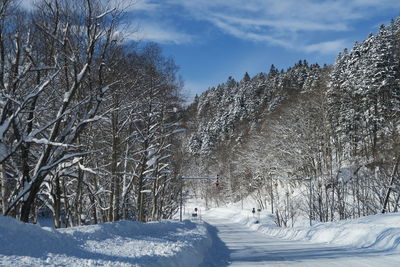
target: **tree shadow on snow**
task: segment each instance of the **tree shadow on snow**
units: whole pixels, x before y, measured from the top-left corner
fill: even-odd
[[[208,230],[208,232],[212,241],[212,245],[207,253],[206,258],[205,256],[204,262],[198,267],[221,267],[228,266],[229,264],[229,256],[230,252],[223,241],[218,237],[218,229],[215,227],[205,222],[204,222]]]
[[[270,248],[263,247],[260,251],[252,251],[252,253],[247,253],[242,250],[244,249],[236,250],[230,250],[231,253],[235,253],[235,261],[256,262],[273,262],[277,261],[286,262],[299,262],[311,260],[321,260],[353,258],[361,258],[365,259],[385,255],[397,255],[396,252],[385,249],[348,248],[350,247],[333,246],[325,247],[326,246],[316,247],[292,248],[289,246],[270,247]]]

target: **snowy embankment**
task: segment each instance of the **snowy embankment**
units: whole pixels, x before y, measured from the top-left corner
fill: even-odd
[[[203,223],[196,223],[185,221],[181,223],[168,221],[156,223],[142,223],[130,221],[124,221],[56,230],[51,228],[25,224],[11,218],[0,216],[0,266],[197,266],[206,261],[212,261],[216,259],[208,259],[204,256],[211,255],[208,250],[212,250],[213,241],[209,231],[211,227]]]
[[[400,213],[384,214],[364,217],[358,219],[335,222],[323,223],[317,223],[311,227],[280,228],[253,224],[252,228],[277,237],[294,240],[308,240],[317,243],[324,243],[359,248],[370,248],[387,251],[399,249],[400,239]]]
[[[210,209],[205,216],[231,218],[236,222],[244,224],[253,229],[275,237],[291,240],[309,241],[315,243],[324,243],[355,248],[368,248],[383,251],[400,251],[400,213],[382,214],[364,217],[358,219],[324,223],[320,223],[314,222],[313,227],[305,226],[290,228],[285,228],[277,227],[274,222],[274,216],[265,211],[261,212],[260,217],[260,223],[255,223],[258,219],[257,213],[254,218],[249,209],[242,210],[236,206],[231,207]]]

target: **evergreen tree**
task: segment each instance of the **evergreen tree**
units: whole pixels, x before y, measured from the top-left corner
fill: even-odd
[[[242,81],[247,82],[251,81],[250,80],[250,77],[248,73],[246,71],[244,75],[244,76],[242,80]]]

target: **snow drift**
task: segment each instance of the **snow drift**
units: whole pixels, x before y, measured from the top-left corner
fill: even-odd
[[[124,221],[56,230],[48,227],[40,227],[36,225],[25,224],[11,218],[0,216],[0,266],[41,266],[45,265],[64,266],[176,266],[198,266],[203,262],[211,247],[213,242],[208,231],[209,227],[203,223],[196,223],[185,221],[181,223],[168,221],[153,223],[142,223],[130,221]]]
[[[400,242],[400,213],[393,213],[391,214],[382,214],[363,217],[358,219],[324,223],[317,223],[311,227],[282,228],[254,224],[251,227],[271,235],[282,238],[296,240],[308,240],[317,243],[325,243],[360,248],[371,248],[388,251],[398,249]]]

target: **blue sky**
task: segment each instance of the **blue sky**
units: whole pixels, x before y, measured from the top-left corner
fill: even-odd
[[[226,81],[229,76],[240,80],[246,71],[252,76],[260,72],[268,72],[271,63],[280,69],[285,69],[301,59],[306,59],[309,63],[332,64],[338,53],[346,47],[351,48],[355,41],[361,41],[367,37],[369,33],[377,33],[380,24],[388,24],[391,18],[395,18],[400,15],[400,0],[130,0],[135,3],[129,8],[128,20],[131,20],[132,33],[128,35],[127,39],[156,42],[161,46],[165,55],[173,57],[180,68],[179,73],[185,81],[185,93],[189,99],[210,87]],[[107,2],[125,2],[129,0],[103,0]],[[21,0],[28,3],[33,0]]]
[[[131,38],[146,41],[153,41],[161,45],[165,55],[172,56],[180,67],[180,72],[185,82],[185,91],[190,97],[224,81],[230,76],[240,80],[246,70],[252,76],[260,72],[268,72],[271,63],[280,69],[289,67],[299,60],[304,59],[311,63],[332,64],[337,54],[346,47],[351,48],[356,40],[360,41],[366,38],[369,33],[377,33],[380,23],[388,24],[391,18],[395,18],[400,15],[400,0],[228,0],[138,0],[132,7],[130,16],[137,24],[140,31]]]

